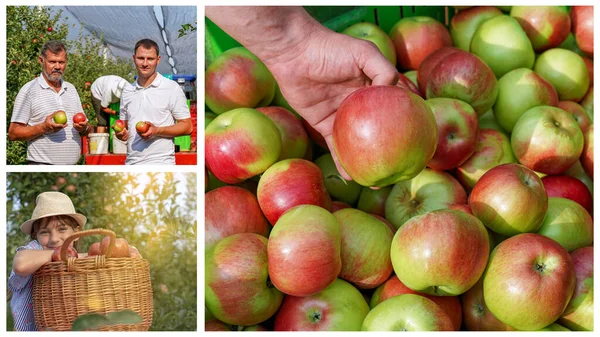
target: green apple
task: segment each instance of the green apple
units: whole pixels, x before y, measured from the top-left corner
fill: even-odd
[[[481,129],[487,128],[488,129],[494,129],[499,131],[504,132],[504,130],[498,123],[494,115],[493,109],[489,109],[484,113],[480,116],[478,117],[479,127]]]
[[[573,330],[580,331],[594,331],[594,296],[593,288],[594,284],[593,275],[594,270],[593,251],[593,246],[588,246],[574,251],[570,254],[574,265],[576,280],[576,285],[574,293],[567,307],[557,322]]]
[[[503,14],[500,10],[494,7],[486,6],[479,6],[459,11],[452,19],[450,23],[450,32],[454,46],[463,50],[469,52],[472,38],[474,33],[481,24],[492,17],[498,16]]]
[[[537,233],[550,238],[562,245],[569,253],[583,247],[593,245],[593,222],[592,218],[585,208],[575,201],[569,199],[557,197],[548,197],[548,209],[542,225],[538,230]]]
[[[583,107],[587,114],[591,122],[593,123],[594,119],[594,113],[593,115],[594,105],[594,93],[593,87],[590,87],[587,93],[584,97],[580,102],[580,105]]]
[[[460,296],[462,307],[464,328],[468,331],[514,331],[515,329],[500,321],[490,312],[485,303],[483,292],[483,280],[481,277],[477,283],[466,292]]]
[[[60,110],[56,112],[55,112],[53,116],[53,119],[54,123],[59,124],[66,124],[67,122],[67,116],[65,112],[66,111]]]
[[[341,201],[354,206],[358,200],[362,190],[362,186],[351,180],[347,181],[341,176],[336,167],[331,154],[327,153],[313,161],[322,171],[325,185],[325,187],[333,199]]]
[[[453,325],[451,320],[441,307],[431,300],[422,296],[413,294],[403,294],[405,295],[396,296],[384,301],[372,309],[365,318],[362,324],[362,331],[453,331]]]
[[[542,52],[548,49],[557,47],[565,40],[571,29],[571,20],[569,16],[569,12],[566,6],[513,6],[509,14],[517,20],[531,41],[533,47],[536,52]]]
[[[395,47],[394,49],[394,44],[389,36],[378,26],[369,22],[359,22],[344,29],[341,33],[365,40],[373,42],[384,56],[395,66],[397,61]]]
[[[356,208],[365,212],[368,213],[376,214],[381,216],[385,216],[385,204],[388,196],[392,190],[392,186],[387,186],[378,189],[374,189],[367,187],[362,187],[357,206]]]
[[[553,85],[556,89],[560,100],[568,100],[579,101],[584,97],[588,90],[590,82],[589,74],[585,62],[582,57],[569,50],[558,48],[553,48],[542,53],[536,60],[533,70]]]
[[[505,15],[501,15],[489,19],[481,24],[474,34],[471,43],[470,51],[482,59],[492,70],[497,78],[501,78],[505,74],[514,69],[521,68],[526,68],[530,69],[534,66],[535,56],[533,48],[529,39],[517,21],[512,17]]]
[[[417,81],[418,75],[418,71],[416,70],[412,70],[404,72],[404,75],[413,82],[418,89],[418,79]],[[419,89],[420,91],[420,88]]]
[[[593,195],[593,181],[591,177],[586,173],[581,163],[581,159],[575,162],[571,167],[564,172],[565,175],[573,177],[579,180],[584,183],[592,195]]]
[[[594,163],[594,126],[592,123],[588,128],[583,134],[584,138],[584,144],[582,153],[580,159],[583,168],[588,175],[593,179],[594,175],[593,169]]]
[[[561,325],[556,323],[553,323],[543,328],[536,330],[537,331],[571,331],[571,330]]]

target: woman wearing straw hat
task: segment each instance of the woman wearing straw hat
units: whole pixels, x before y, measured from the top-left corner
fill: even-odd
[[[46,263],[51,262],[54,250],[62,246],[66,239],[74,233],[83,229],[87,220],[85,216],[76,212],[71,199],[65,194],[58,192],[43,192],[36,197],[36,205],[31,218],[21,225],[21,229],[25,234],[29,235],[31,240],[25,245],[18,248],[13,261],[13,269],[8,281],[9,288],[12,292],[11,309],[13,315],[15,330],[20,331],[37,331],[34,319],[32,298],[33,282],[33,273]],[[84,252],[80,257],[87,256]]]

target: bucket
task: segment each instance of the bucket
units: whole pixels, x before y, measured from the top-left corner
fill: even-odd
[[[104,154],[108,153],[109,133],[91,133],[88,135],[89,139],[89,148],[90,154]]]
[[[126,154],[127,152],[127,143],[128,142],[119,140],[116,136],[112,136],[112,153],[117,154]]]

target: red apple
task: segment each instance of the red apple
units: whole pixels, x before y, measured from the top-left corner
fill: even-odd
[[[502,15],[501,11],[495,7],[487,6],[478,6],[476,7],[472,7],[464,10],[460,10],[457,14],[454,15],[450,23],[450,32],[454,46],[468,52],[470,51],[470,46],[473,35],[477,29],[482,23],[491,18],[497,16]]]
[[[580,159],[583,167],[586,173],[593,179],[593,174],[594,158],[593,154],[594,150],[594,128],[592,123],[588,128],[583,135],[584,137],[584,144]]]
[[[290,209],[279,218],[269,237],[268,247],[269,275],[273,284],[281,291],[286,294],[300,297],[313,295],[322,291],[334,282],[341,270],[341,239],[340,226],[334,216],[328,210],[312,205],[300,205]]]
[[[553,176],[546,176],[541,179],[548,196],[549,197],[560,197],[572,200],[578,203],[583,207],[592,215],[593,209],[593,199],[592,195],[584,183],[577,179],[566,175],[557,175]]]
[[[114,131],[118,133],[125,129],[125,125],[124,121],[119,119],[120,120],[116,120],[112,127]]]
[[[441,307],[452,321],[455,332],[456,331],[460,330],[462,319],[462,311],[461,304],[457,296],[436,296],[418,292],[407,287],[400,281],[396,275],[392,275],[388,280],[377,288],[373,294],[369,305],[372,309],[382,302],[392,297],[399,296],[405,294],[413,294],[425,297],[433,301]]]
[[[567,307],[557,322],[572,330],[582,331],[594,331],[593,274],[594,267],[593,256],[593,246],[580,248],[570,253],[573,262],[576,279],[575,289],[572,297]]]
[[[218,242],[212,249],[208,250],[205,259],[205,304],[212,314],[218,319],[226,323],[234,325],[250,325],[257,324],[266,320],[276,313],[282,302],[283,294],[269,282],[268,269],[271,263],[267,256],[267,238],[254,233],[238,233],[225,238]]]
[[[331,212],[333,213],[339,210],[347,208],[352,208],[350,205],[344,202],[340,201],[332,201],[331,206]]]
[[[254,109],[242,108],[228,111],[221,114],[210,123],[205,130],[205,162],[210,172],[218,179],[228,184],[235,184],[262,173],[278,160],[281,149],[281,137],[276,125],[270,118]]]
[[[112,258],[118,258],[129,257],[129,245],[126,239],[122,238],[116,238],[114,247],[109,257]],[[106,255],[110,244],[110,237],[106,236],[101,240],[100,245],[100,255]]]
[[[68,247],[66,251],[66,255],[64,260],[61,257],[60,252],[62,247],[59,247],[55,248],[51,258],[52,263],[53,262],[62,261],[67,261],[68,257],[73,257],[78,258],[78,254],[76,250],[72,247]]]
[[[288,159],[276,163],[263,173],[259,181],[257,192],[257,196],[258,202],[263,213],[272,225],[276,224],[280,216],[289,209],[295,206],[308,204],[322,207],[327,210],[331,210],[331,199],[325,187],[322,173],[318,166],[313,163],[303,159]]]
[[[444,97],[462,100],[472,106],[479,116],[484,113],[492,107],[498,95],[498,85],[492,69],[476,56],[472,54],[459,50],[458,52],[452,53],[441,59],[432,69],[427,80],[425,90],[427,98]]]
[[[48,27],[47,30],[48,32],[52,32],[53,31],[53,27]]]
[[[418,69],[422,61],[431,53],[439,48],[452,46],[452,41],[447,28],[434,18],[423,16],[414,16],[400,19],[392,28],[389,34],[394,44],[397,57],[397,65],[404,70],[414,70]]]
[[[205,194],[205,250],[207,250],[221,239],[234,234],[241,233],[255,233],[267,237],[270,230],[270,227],[259,206],[256,196],[241,187],[233,186],[222,186]]]
[[[587,129],[592,123],[583,107],[579,104],[575,102],[571,101],[559,101],[557,107],[562,109],[572,114],[573,117],[577,122],[580,128],[584,134]]]
[[[464,189],[456,179],[446,172],[433,170],[429,168],[425,168],[421,173],[411,180],[400,182],[394,185],[386,201],[385,208],[385,217],[393,224],[396,229],[401,228],[405,222],[414,217],[433,210],[444,209],[454,204],[467,202],[467,195]]]
[[[73,117],[73,123],[78,123],[85,122],[87,120],[86,115],[82,112],[77,112]]]
[[[585,56],[581,56],[584,61],[586,65],[588,72],[590,80],[590,87],[592,87],[594,83],[594,71],[593,60]]]
[[[448,209],[452,210],[456,210],[461,211],[468,214],[473,215],[473,214],[469,205],[467,204],[453,204],[448,207]]]
[[[414,93],[422,97],[422,95],[417,86],[412,80],[403,74],[402,73],[398,73],[398,81],[396,85],[398,87],[410,90]]]
[[[490,249],[488,235],[485,226],[475,217],[460,211],[444,209],[429,212],[412,218],[399,228],[393,239],[391,247],[391,258],[395,274],[408,287],[413,290],[433,295],[448,296],[455,296],[464,293],[474,285],[483,273],[487,262]]]
[[[593,57],[594,48],[593,44],[594,38],[594,33],[593,24],[594,19],[593,12],[593,6],[572,6],[571,11],[572,31],[576,39],[578,45],[581,50],[591,57]]]
[[[100,242],[94,242],[96,243],[92,243],[88,249],[88,256],[92,256],[99,255],[101,254],[100,247]]]
[[[480,129],[477,144],[475,150],[472,156],[454,171],[454,174],[457,179],[467,191],[471,191],[477,182],[488,170],[501,164],[510,163],[516,163],[516,159],[512,151],[509,138],[503,132],[498,130],[484,128],[486,129]]]
[[[210,110],[218,114],[237,108],[254,108],[260,106],[267,106],[272,101],[275,94],[276,82],[273,76],[262,61],[243,47],[236,47],[222,53],[207,67],[205,77],[205,101]]]
[[[460,52],[460,49],[452,47],[444,47],[439,49],[438,49],[427,56],[423,61],[418,69],[417,75],[417,79],[418,87],[421,93],[421,97],[426,97],[426,90],[430,75],[432,71],[438,64],[442,60],[448,56],[455,53]]]
[[[483,292],[483,277],[476,284],[461,296],[461,300],[463,313],[463,320],[465,329],[469,331],[515,331],[515,329],[500,321],[490,312],[485,303]]]
[[[434,156],[427,164],[428,167],[438,170],[447,170],[458,167],[471,157],[475,150],[477,144],[479,127],[477,114],[469,104],[459,100],[447,98],[433,98],[426,101],[431,108],[436,119],[438,134],[438,142]]]
[[[390,258],[390,247],[394,233],[385,223],[362,211],[354,209],[344,209],[333,213],[340,226],[341,232],[341,252],[342,268],[339,277],[351,283],[359,289],[369,289],[376,288],[388,279],[392,272],[392,266]]]
[[[550,238],[557,242],[569,252],[583,247],[592,245],[594,240],[593,221],[587,210],[577,203],[569,199],[558,197],[548,197],[548,209],[543,222],[537,233]]]
[[[581,163],[581,159],[568,169],[568,170],[563,173],[566,175],[575,178],[584,183],[593,196],[593,191],[594,187],[593,180],[585,171]]]
[[[358,290],[344,280],[336,279],[331,285],[319,293],[306,297],[286,296],[281,307],[276,316],[274,324],[274,331],[359,331],[363,321],[369,311],[369,307],[362,295]]]
[[[149,124],[144,121],[139,121],[136,125],[135,127],[138,134],[143,134],[147,132],[150,126]]]
[[[526,111],[518,120],[513,129],[511,136],[511,145],[516,158],[523,165],[537,172],[548,174],[561,174],[574,164],[579,158],[583,150],[584,144],[584,136],[577,122],[571,114],[559,108],[548,106],[539,106]]]
[[[483,292],[485,303],[494,316],[504,323],[520,330],[535,330],[543,328],[557,320],[564,311],[572,296],[576,281],[573,263],[569,253],[555,241],[542,235],[531,233],[525,233],[507,239],[499,244],[490,255],[488,267],[483,278]]]
[[[305,154],[309,145],[309,137],[300,120],[295,117],[293,113],[282,107],[273,106],[269,107],[262,107],[255,109],[266,115],[274,122],[278,129],[281,137],[281,150],[278,161],[291,158],[302,158]]]
[[[519,164],[510,163],[500,165],[491,169],[480,178],[475,185],[469,197],[469,204],[474,215],[481,220],[483,224],[495,232],[507,236],[512,236],[520,233],[533,232],[537,231],[541,225],[548,208],[548,198],[542,182],[535,172]]]
[[[529,38],[535,51],[539,53],[551,48],[559,46],[566,38],[571,29],[571,21],[568,10],[566,6],[513,6],[509,14],[517,20]]]
[[[437,143],[437,129],[435,118],[429,107],[423,99],[410,91],[393,86],[371,86],[357,90],[344,99],[336,113],[333,129],[333,146],[341,165],[354,181],[361,185],[381,187],[412,178],[422,170],[434,154]]]

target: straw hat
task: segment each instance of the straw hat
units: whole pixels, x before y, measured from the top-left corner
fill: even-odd
[[[27,234],[31,234],[33,224],[36,220],[47,217],[61,215],[66,215],[71,217],[83,228],[87,220],[85,216],[76,212],[73,204],[70,198],[66,194],[58,192],[43,192],[36,197],[36,206],[33,212],[32,217],[21,225],[21,230]]]

